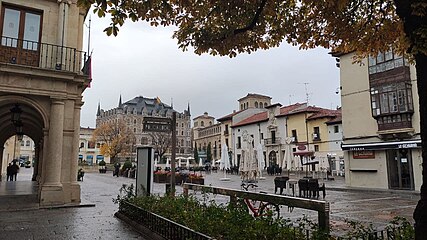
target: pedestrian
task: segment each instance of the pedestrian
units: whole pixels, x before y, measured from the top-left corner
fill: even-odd
[[[121,164],[117,162],[118,163],[115,163],[114,167],[115,169],[113,175],[114,176],[120,177],[119,176],[119,172]]]
[[[13,161],[13,164],[11,166],[11,177],[10,175],[11,181],[16,181],[17,179],[17,174],[19,171],[19,167],[16,163],[16,161]]]
[[[12,181],[11,164],[12,165],[13,164],[9,163],[7,169],[7,181]]]

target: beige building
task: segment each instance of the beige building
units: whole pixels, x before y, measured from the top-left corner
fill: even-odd
[[[339,57],[341,86],[343,137],[343,143],[342,147],[345,151],[346,181],[347,185],[354,187],[413,190],[420,189],[422,180],[421,169],[422,169],[419,108],[417,93],[415,68],[400,56],[390,51],[386,53],[381,53],[376,57],[363,60],[362,64],[353,64],[353,54],[338,54],[333,56]]]
[[[212,159],[213,161],[218,160],[221,156],[221,123],[215,123],[215,118],[211,116],[206,112],[202,115],[198,116],[193,119],[193,146],[197,147],[198,153],[199,158],[201,158],[204,163],[207,159],[207,151],[209,145],[211,149]],[[196,162],[200,162],[197,158]]]
[[[93,137],[93,133],[95,129],[89,127],[85,128],[81,127],[80,129],[79,148],[79,155],[78,157],[79,163],[85,163],[91,166],[93,165],[97,165],[100,161],[104,160],[106,163],[110,163],[110,158],[109,156],[105,156],[100,152],[101,144],[103,143],[94,141]]]
[[[136,97],[126,102],[122,103],[121,97],[120,95],[118,107],[108,110],[101,109],[99,104],[96,119],[96,127],[105,122],[124,121],[127,126],[134,134],[136,138],[136,142],[137,146],[152,145],[152,137],[149,132],[143,131],[143,121],[144,117],[149,117],[172,118],[172,113],[176,111],[170,106],[163,102],[158,98],[149,98],[141,96]],[[177,157],[187,157],[192,156],[191,127],[191,121],[190,108],[188,104],[188,108],[181,113],[177,112],[176,117]],[[137,156],[119,156],[123,162],[125,159],[129,158],[133,161]],[[169,149],[165,156],[170,158],[171,153]]]
[[[27,135],[35,142],[35,157],[38,161],[33,169],[38,188],[40,205],[59,205],[80,202],[80,187],[77,181],[77,166],[80,120],[80,109],[82,105],[82,93],[89,84],[88,67],[83,68],[88,56],[82,50],[84,20],[88,10],[78,7],[76,1],[26,0],[0,0],[1,16],[0,71],[0,140],[2,147],[11,136],[16,135],[20,136]],[[0,156],[3,156],[3,147]]]

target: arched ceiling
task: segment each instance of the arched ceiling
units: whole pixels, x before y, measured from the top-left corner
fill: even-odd
[[[23,124],[23,134],[28,136],[33,139],[33,141],[37,143],[42,139],[43,135],[44,122],[42,117],[40,113],[33,107],[25,103],[12,102],[8,103],[4,103],[0,105],[0,143],[2,147],[6,140],[12,136],[16,134],[16,129],[11,120],[12,114],[11,109],[17,104],[22,111],[21,116],[21,120]]]

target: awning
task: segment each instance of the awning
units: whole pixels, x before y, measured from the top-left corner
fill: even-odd
[[[293,152],[294,157],[295,156],[297,155],[306,156],[310,156],[314,155],[314,152],[312,151],[301,151],[297,152]]]
[[[372,150],[393,149],[401,149],[416,148],[420,148],[421,146],[421,140],[411,140],[410,141],[406,141],[384,142],[368,143],[350,144],[342,144],[341,146],[342,150],[356,151],[361,150]]]

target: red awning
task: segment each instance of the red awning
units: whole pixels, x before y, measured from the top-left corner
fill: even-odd
[[[314,154],[314,152],[312,151],[301,151],[297,152],[293,152],[294,155],[297,156],[313,156]]]

